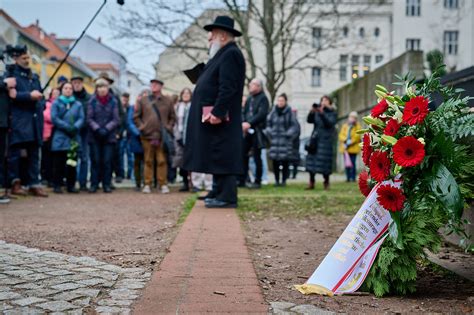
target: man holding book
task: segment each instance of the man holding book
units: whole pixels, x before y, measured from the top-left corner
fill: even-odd
[[[242,129],[241,106],[245,76],[245,61],[241,51],[235,42],[234,38],[242,35],[234,27],[234,21],[228,16],[218,16],[213,23],[204,27],[208,32],[209,51],[210,59],[199,75],[193,95],[188,121],[187,136],[186,134],[187,144],[184,155],[184,169],[193,172],[209,173],[214,175],[214,185],[213,189],[205,201],[208,208],[237,208],[237,177],[243,173],[241,149],[242,145]]]

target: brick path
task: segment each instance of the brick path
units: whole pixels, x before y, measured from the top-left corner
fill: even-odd
[[[134,309],[134,314],[153,314],[202,313],[206,312],[225,313],[256,313],[267,314],[269,308],[264,301],[250,256],[247,250],[239,219],[233,209],[205,209],[202,202],[198,202],[187,219],[165,258],[161,264],[159,270],[154,273],[142,296]]]
[[[0,240],[0,313],[7,314],[40,314],[48,312],[66,312],[70,314],[82,314],[86,312],[129,314],[132,303],[137,299],[140,291],[152,275],[143,268],[124,268],[102,262],[90,257],[78,257],[7,243]]]

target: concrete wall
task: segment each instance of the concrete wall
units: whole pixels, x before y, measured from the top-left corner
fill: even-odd
[[[396,91],[400,93],[399,87],[392,85],[396,80],[395,75],[403,75],[409,72],[419,78],[423,78],[423,52],[417,51],[410,51],[393,60],[369,74],[333,92],[338,109],[338,116],[339,120],[337,128],[338,132],[350,112],[355,111],[359,112],[360,118],[368,114],[373,106],[377,103],[377,98],[374,92],[376,84],[384,85],[387,89]],[[344,167],[342,157],[338,152],[336,166],[338,172],[344,172]],[[359,155],[357,163],[358,170],[362,169],[362,162]]]

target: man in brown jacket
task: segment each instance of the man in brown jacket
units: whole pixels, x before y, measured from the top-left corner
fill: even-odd
[[[158,178],[158,182],[162,193],[169,193],[169,189],[167,185],[167,161],[166,154],[164,150],[161,132],[161,123],[168,131],[172,132],[176,120],[174,108],[171,99],[161,93],[163,85],[163,81],[153,78],[150,82],[151,95],[147,97],[143,97],[137,105],[134,114],[134,121],[141,134],[141,140],[144,151],[144,158],[145,162],[144,173],[144,184],[143,193],[150,193],[154,170],[154,163],[156,159],[157,168],[156,173]]]

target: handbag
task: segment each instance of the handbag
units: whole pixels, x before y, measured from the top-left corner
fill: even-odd
[[[348,152],[346,151],[344,151],[344,160],[345,168],[353,168],[354,166],[351,160]]]
[[[172,136],[165,127],[161,119],[161,116],[159,111],[153,103],[152,106],[160,122],[160,131],[162,139],[163,146],[166,153],[170,155],[174,155],[176,151],[175,146],[173,135]]]
[[[308,141],[305,146],[305,149],[308,153],[313,155],[317,153],[318,143],[318,134],[317,130],[314,130],[311,135]]]

